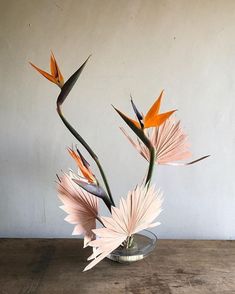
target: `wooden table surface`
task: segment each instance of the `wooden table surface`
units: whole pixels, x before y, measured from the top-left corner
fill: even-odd
[[[174,240],[160,240],[154,253],[145,259],[129,265],[124,265],[105,259],[89,272],[82,272],[87,263],[86,259],[91,252],[90,248],[82,249],[82,241],[77,239],[0,239],[0,293],[5,294],[42,293],[40,294],[55,293],[81,294],[92,293],[113,294],[120,293],[137,294],[148,293],[170,294],[198,293],[203,294],[228,293],[235,294],[235,241],[208,241]]]

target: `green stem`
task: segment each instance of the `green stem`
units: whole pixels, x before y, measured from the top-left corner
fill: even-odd
[[[102,225],[105,227],[104,223],[102,221],[99,216],[96,216],[96,218],[100,223]]]
[[[115,206],[114,200],[113,200],[110,188],[108,184],[108,182],[102,167],[98,159],[98,157],[97,157],[95,158],[94,159],[94,160],[96,163],[98,167],[102,178],[108,194],[110,198],[111,202],[112,205]]]
[[[57,111],[61,119],[65,125],[73,135],[83,146],[87,151],[96,163],[100,172],[102,178],[108,194],[110,199],[111,205],[115,206],[114,200],[113,200],[110,188],[109,187],[108,182],[102,167],[98,159],[98,156],[97,156],[86,142],[77,132],[70,124],[65,118],[63,115],[60,105],[57,104]]]
[[[126,242],[126,249],[132,248],[131,247],[133,243],[133,237],[134,239],[133,235],[129,236],[128,235]]]
[[[153,170],[155,165],[156,153],[155,148],[152,146],[150,146],[149,149],[150,155],[149,166],[147,175],[145,183],[145,186],[146,184],[148,188],[149,187],[151,180],[153,172]]]

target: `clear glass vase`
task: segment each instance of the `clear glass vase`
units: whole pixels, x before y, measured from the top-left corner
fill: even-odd
[[[107,256],[107,258],[120,263],[129,263],[141,260],[147,256],[155,249],[157,240],[157,236],[153,233],[147,230],[144,230],[134,235],[129,248],[126,248],[126,246],[120,246]]]

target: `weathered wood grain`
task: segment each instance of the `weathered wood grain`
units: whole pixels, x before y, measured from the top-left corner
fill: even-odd
[[[154,253],[145,259],[129,265],[122,265],[105,259],[93,269],[87,272],[81,272],[87,263],[86,259],[90,253],[90,248],[82,249],[82,241],[77,239],[0,239],[0,294],[18,294],[35,293],[42,294],[53,293],[86,294],[90,293],[105,294],[111,293],[142,294],[152,293],[167,294],[210,294],[235,294],[235,241],[206,241],[160,240]]]

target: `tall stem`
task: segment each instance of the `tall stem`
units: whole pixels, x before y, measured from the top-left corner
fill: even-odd
[[[94,160],[96,163],[98,167],[102,178],[108,194],[110,198],[112,205],[115,206],[114,200],[113,200],[110,188],[108,184],[108,182],[102,167],[98,159],[98,157],[95,157]]]
[[[57,104],[57,111],[61,119],[65,125],[73,135],[83,146],[87,151],[93,159],[97,165],[99,170],[105,186],[110,199],[112,205],[115,206],[114,200],[113,200],[110,188],[108,184],[108,182],[102,167],[97,156],[86,142],[77,132],[70,124],[65,118],[63,115],[60,105]]]
[[[99,216],[96,216],[96,218],[100,223],[102,225],[105,227],[104,223],[102,221]]]
[[[156,156],[156,152],[154,147],[152,146],[150,146],[149,149],[150,155],[149,166],[147,175],[145,183],[145,186],[146,184],[148,188],[149,187],[151,180],[152,176],[155,163]]]

